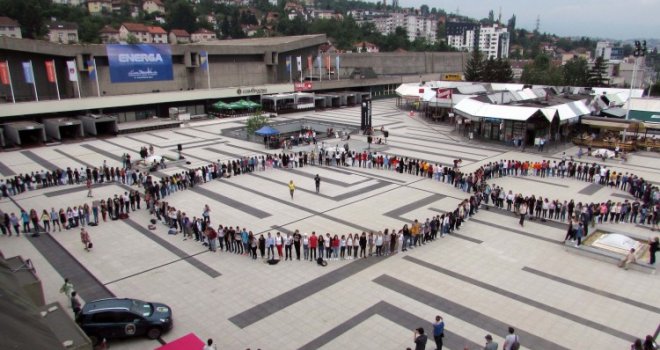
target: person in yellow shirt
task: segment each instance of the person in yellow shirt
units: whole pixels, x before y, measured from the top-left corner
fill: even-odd
[[[413,242],[412,243],[412,247],[410,248],[414,248],[417,245],[418,241],[419,234],[421,230],[421,226],[418,220],[416,218],[414,222],[411,226],[410,230]]]
[[[295,189],[295,186],[293,180],[290,180],[289,184],[288,185],[290,193],[291,199],[293,200],[294,193]]]

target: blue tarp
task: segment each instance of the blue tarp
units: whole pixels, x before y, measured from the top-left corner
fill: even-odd
[[[269,136],[276,135],[280,134],[279,130],[276,129],[267,125],[259,129],[260,130],[255,131],[255,134],[263,136]]]

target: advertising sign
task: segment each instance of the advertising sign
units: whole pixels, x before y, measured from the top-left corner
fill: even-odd
[[[306,91],[311,90],[313,89],[313,85],[312,82],[295,82],[294,85],[294,91]]]
[[[128,45],[115,44],[111,45],[107,45],[107,53],[109,62],[111,83],[118,83],[145,82],[172,80],[173,76],[171,50],[170,45],[160,44],[144,44]]]

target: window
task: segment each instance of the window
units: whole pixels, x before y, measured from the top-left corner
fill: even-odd
[[[111,311],[105,311],[107,312],[102,312],[94,314],[92,317],[92,321],[95,323],[113,323],[117,322],[118,318],[118,316],[117,312]]]

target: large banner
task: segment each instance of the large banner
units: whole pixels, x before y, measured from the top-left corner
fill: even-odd
[[[109,62],[111,82],[116,83],[147,82],[156,81],[173,80],[173,75],[171,49],[169,45],[163,44],[146,44],[128,45],[114,44],[112,45],[107,45],[107,53]]]

